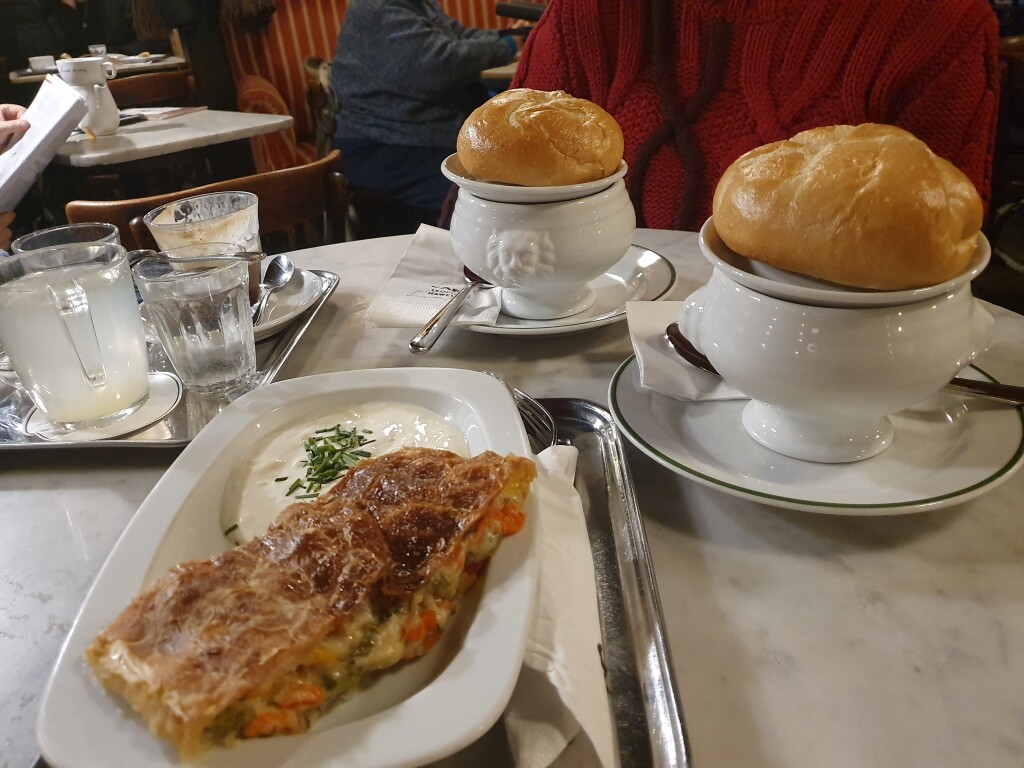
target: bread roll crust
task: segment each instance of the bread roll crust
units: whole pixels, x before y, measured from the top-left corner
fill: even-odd
[[[466,171],[477,180],[529,186],[557,186],[595,181],[607,177],[617,170],[623,154],[623,134],[615,119],[601,107],[589,101],[573,97],[563,91],[543,91],[521,88],[500,93],[476,109],[463,124],[457,140],[458,157]]]
[[[982,201],[973,185],[962,172],[907,131],[888,125],[831,126],[804,131],[787,140],[759,147],[738,158],[724,173],[714,195],[713,216],[716,231],[728,247],[744,256],[784,269],[845,285],[881,290],[905,290],[942,283],[963,271],[972,256],[983,219]]]

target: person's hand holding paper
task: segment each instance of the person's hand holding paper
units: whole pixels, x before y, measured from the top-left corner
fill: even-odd
[[[0,104],[0,154],[16,143],[29,128],[29,122],[22,118],[27,109],[23,106],[11,104]]]
[[[0,212],[13,210],[30,188],[78,123],[89,112],[84,100],[70,85],[54,75],[47,75],[27,109],[14,105],[0,105],[0,177]]]
[[[17,142],[29,127],[28,121],[21,118],[27,109],[19,105],[9,104],[0,104],[0,154]],[[11,225],[16,215],[12,212],[0,211],[0,249],[4,250],[9,249],[12,237]]]

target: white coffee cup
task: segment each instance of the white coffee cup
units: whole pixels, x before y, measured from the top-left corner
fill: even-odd
[[[106,79],[115,78],[116,72],[113,64],[100,57],[79,57],[81,58],[62,59],[56,62],[57,71],[61,78],[70,85],[83,87],[92,85],[105,84]]]
[[[88,50],[91,56],[95,56],[102,57],[107,54],[107,46],[104,44],[92,44],[88,46]]]
[[[55,57],[51,55],[46,55],[42,56],[33,56],[28,58],[29,68],[34,71],[45,71],[54,68],[55,64]]]

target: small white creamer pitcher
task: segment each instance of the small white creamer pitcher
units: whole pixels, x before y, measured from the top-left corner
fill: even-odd
[[[97,136],[113,134],[119,126],[119,111],[106,82],[117,75],[113,64],[101,57],[93,56],[58,60],[57,69],[60,77],[80,94],[86,103],[89,111],[79,124],[79,128],[86,130]]]

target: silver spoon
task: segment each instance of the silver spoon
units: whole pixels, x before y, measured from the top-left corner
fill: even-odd
[[[258,325],[261,321],[271,294],[287,285],[294,273],[294,266],[290,258],[283,253],[274,257],[269,263],[259,287],[259,297],[253,312],[253,325]]]
[[[409,350],[415,354],[423,354],[430,350],[434,344],[451,322],[470,295],[477,287],[488,285],[488,282],[468,269],[464,268],[465,275],[468,282],[457,292],[446,303],[414,336],[409,343]]]
[[[953,394],[995,401],[1016,406],[1024,406],[1024,387],[985,381],[977,381],[955,377],[942,389]],[[720,375],[708,358],[697,350],[692,344],[680,331],[677,323],[671,323],[666,329],[666,336],[675,350],[681,357],[692,365],[714,375]]]

